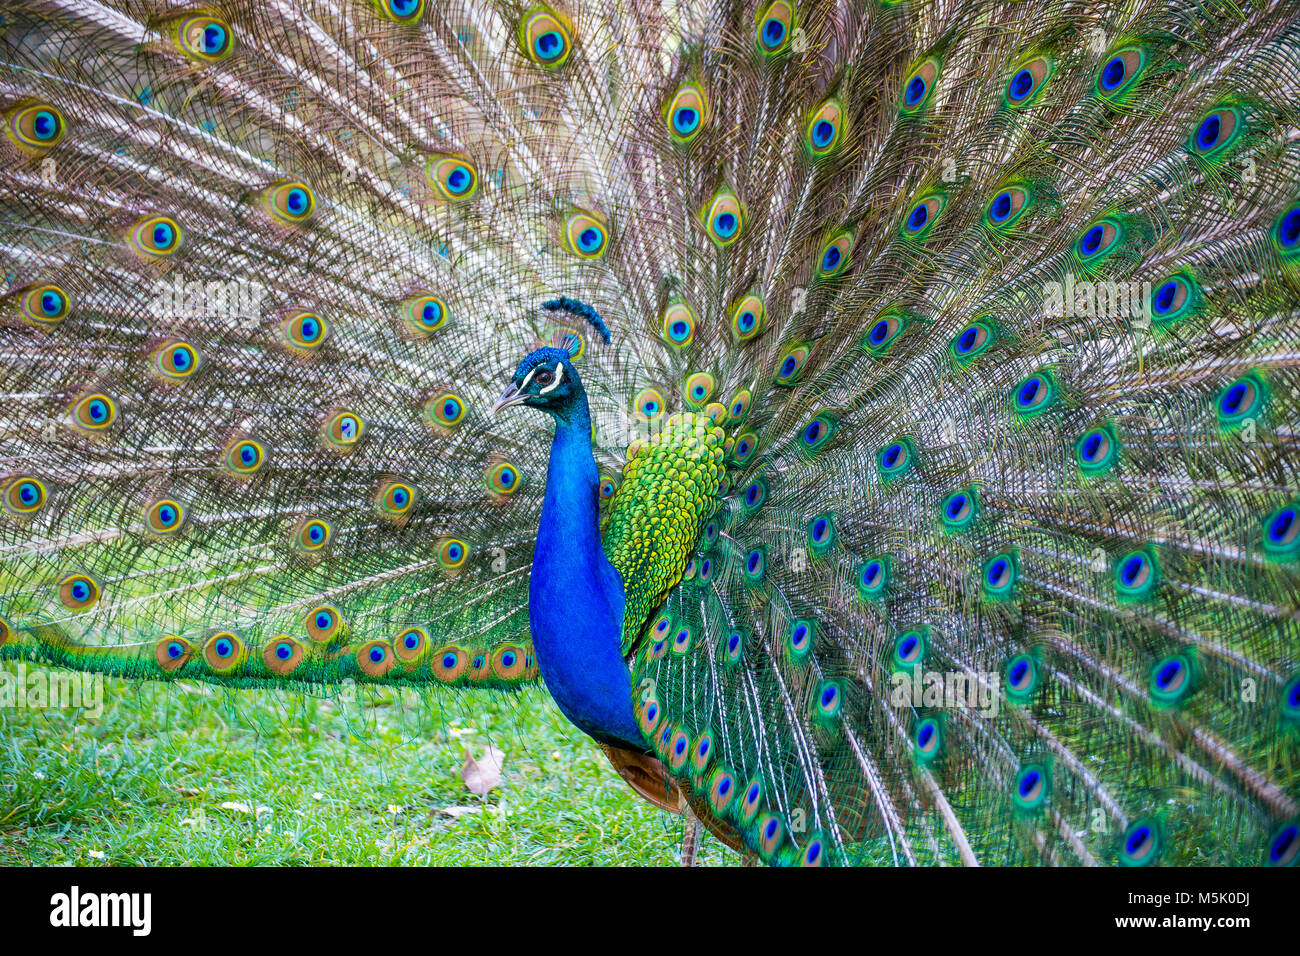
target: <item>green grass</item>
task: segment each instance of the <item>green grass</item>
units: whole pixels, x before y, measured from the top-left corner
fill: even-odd
[[[221,691],[197,683],[151,684],[106,681],[103,714],[95,721],[79,710],[0,708],[0,865],[676,865],[680,860],[681,818],[662,813],[641,800],[620,780],[592,742],[567,723],[541,688],[521,694],[445,693],[427,700],[408,692],[344,690],[334,697],[319,698],[284,692]],[[489,741],[505,753],[504,778],[485,803],[467,791],[459,776],[466,747],[479,755]],[[735,865],[740,857],[706,833],[698,856],[701,865]],[[221,807],[228,802],[267,809],[259,814]],[[442,811],[451,806],[479,809],[453,818]]]

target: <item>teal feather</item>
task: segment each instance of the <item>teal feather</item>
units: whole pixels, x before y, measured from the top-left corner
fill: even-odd
[[[772,863],[1295,863],[1300,781],[1300,351],[1300,8],[1291,3],[888,2],[520,5],[226,1],[199,10],[151,0],[18,0],[0,19],[0,235],[6,283],[0,303],[0,654],[128,677],[282,687],[345,681],[512,688],[540,676],[639,792]],[[560,421],[555,457],[547,417],[492,407],[503,390]]]

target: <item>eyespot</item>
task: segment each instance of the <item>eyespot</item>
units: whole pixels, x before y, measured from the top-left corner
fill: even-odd
[[[286,223],[301,223],[311,218],[315,211],[316,203],[314,192],[306,184],[291,182],[275,185],[264,193],[266,206],[273,218]]]
[[[1048,372],[1044,371],[1030,376],[1018,383],[1012,391],[1012,400],[1013,410],[1022,417],[1031,417],[1044,411],[1055,402],[1057,395],[1055,381]]]
[[[449,154],[438,154],[431,159],[428,168],[428,177],[438,196],[447,201],[461,201],[471,198],[476,192],[478,185],[478,174],[474,165],[466,157]]]
[[[667,761],[670,768],[674,771],[679,771],[685,766],[690,750],[690,740],[685,730],[676,730],[670,738],[667,749]]]
[[[1155,286],[1149,301],[1149,308],[1152,318],[1159,324],[1166,324],[1175,321],[1190,312],[1196,305],[1199,298],[1199,288],[1193,279],[1182,273],[1177,273]]]
[[[910,669],[924,660],[928,649],[928,642],[927,635],[924,629],[911,629],[902,633],[895,639],[893,651],[893,663],[896,668]]]
[[[1194,688],[1195,674],[1192,660],[1183,654],[1174,654],[1159,660],[1153,667],[1150,674],[1149,690],[1154,702],[1160,706],[1172,706],[1182,703]]]
[[[1239,110],[1234,107],[1221,107],[1208,113],[1199,121],[1189,141],[1190,148],[1196,154],[1209,157],[1227,147],[1237,139],[1245,128],[1245,123]]]
[[[696,316],[693,309],[684,302],[678,302],[668,306],[664,313],[662,321],[662,337],[667,344],[675,348],[683,348],[693,341],[697,324]]]
[[[520,43],[526,56],[537,65],[550,69],[558,68],[568,60],[572,46],[572,27],[553,10],[544,6],[538,6],[527,12],[521,20],[518,32]]]
[[[310,639],[319,643],[329,642],[339,633],[343,625],[341,616],[336,608],[330,605],[321,605],[310,610],[304,617],[304,627]]]
[[[818,262],[817,271],[818,277],[827,278],[840,274],[848,267],[855,240],[854,234],[851,230],[845,229],[833,235],[823,247]]]
[[[131,230],[128,237],[129,242],[136,251],[148,257],[159,257],[173,254],[180,246],[183,236],[180,228],[173,219],[166,216],[153,216],[141,220]]]
[[[61,322],[69,313],[71,306],[70,298],[60,287],[53,285],[41,285],[30,289],[21,296],[21,310],[25,319],[38,326],[50,326]]]
[[[606,502],[613,498],[618,489],[619,483],[615,476],[607,475],[602,475],[598,484],[599,494],[602,502]]]
[[[917,757],[923,764],[934,760],[941,754],[943,745],[943,735],[942,726],[936,718],[925,718],[918,722],[915,729],[913,739],[914,751]]]
[[[263,465],[265,454],[262,445],[254,439],[247,437],[238,437],[227,445],[223,458],[224,465],[231,471],[240,476],[247,476],[257,471]]]
[[[737,815],[740,823],[745,826],[756,817],[762,805],[764,790],[761,780],[754,778],[745,787]]]
[[[343,411],[335,414],[327,421],[324,430],[324,437],[329,444],[340,450],[347,450],[353,448],[361,438],[365,427],[364,421],[357,414],[347,411]]]
[[[34,514],[44,507],[48,497],[47,489],[43,482],[36,478],[28,475],[21,475],[14,478],[4,487],[3,498],[5,509],[12,514],[20,516]]]
[[[466,407],[462,398],[454,393],[441,393],[430,398],[425,405],[425,417],[432,425],[450,428],[460,424],[466,414]]]
[[[996,328],[987,320],[981,319],[973,322],[960,332],[951,342],[949,346],[950,354],[955,361],[960,364],[970,361],[990,348],[996,340]]]
[[[1097,91],[1104,97],[1112,97],[1131,85],[1141,73],[1145,65],[1146,57],[1143,49],[1135,47],[1118,51],[1107,58],[1098,72],[1096,84]]]
[[[797,619],[792,621],[787,630],[787,647],[796,660],[801,660],[806,657],[813,647],[816,622],[810,619]]]
[[[305,658],[306,648],[301,642],[288,635],[279,635],[262,647],[262,661],[268,670],[280,676],[286,676],[295,671]]]
[[[729,666],[735,665],[742,659],[747,639],[746,635],[737,629],[727,632],[723,641],[723,649],[724,663]]]
[[[666,407],[664,397],[658,389],[652,387],[643,389],[636,395],[633,401],[633,415],[642,422],[653,422],[657,420],[664,414]]]
[[[1123,237],[1123,231],[1115,221],[1106,219],[1087,227],[1076,244],[1076,252],[1080,259],[1087,261],[1113,251]]]
[[[709,802],[715,813],[724,817],[732,804],[738,789],[734,774],[725,767],[716,767],[711,774],[709,780]]]
[[[429,640],[427,631],[419,627],[409,627],[400,632],[392,644],[393,650],[399,661],[408,664],[414,663],[422,658],[429,648]]]
[[[914,239],[919,239],[928,233],[941,213],[946,203],[946,198],[941,194],[935,194],[921,199],[913,206],[904,223],[904,235]]]
[[[838,684],[833,681],[825,681],[820,686],[816,695],[816,711],[818,716],[822,718],[832,718],[838,716],[842,706],[843,695]]]
[[[804,343],[796,343],[786,348],[780,357],[774,380],[776,384],[787,386],[796,384],[807,363],[810,356],[811,347]]]
[[[1017,808],[1024,812],[1033,812],[1043,808],[1050,794],[1050,780],[1046,767],[1039,765],[1027,765],[1020,770],[1013,785],[1013,800]]]
[[[102,393],[95,393],[80,399],[73,407],[71,412],[74,423],[81,428],[98,432],[109,428],[117,418],[117,409],[112,399]]]
[[[1300,722],[1300,674],[1296,674],[1286,684],[1282,692],[1281,709],[1283,718],[1292,723]]]
[[[729,323],[733,337],[740,342],[747,341],[755,336],[762,328],[765,316],[764,306],[760,297],[754,294],[749,294],[742,298],[733,309],[731,315]]]
[[[402,306],[402,316],[412,329],[423,335],[427,335],[443,327],[449,316],[449,311],[444,301],[436,296],[429,294],[414,297],[405,301]]]
[[[1040,677],[1039,668],[1033,657],[1028,654],[1018,654],[1007,661],[1004,670],[1006,693],[1009,699],[1018,702],[1023,702],[1031,698],[1037,689]]]
[[[701,776],[707,768],[713,751],[713,739],[711,733],[706,730],[700,733],[692,743],[690,747],[692,772],[697,777]]]
[[[184,523],[185,517],[184,507],[172,499],[162,499],[152,503],[146,508],[145,515],[146,524],[149,531],[156,535],[170,535],[180,530]]]
[[[923,107],[928,101],[940,68],[940,61],[932,56],[924,61],[914,69],[904,82],[900,105],[900,110],[905,113],[914,113]]]
[[[572,213],[566,218],[564,226],[565,247],[569,251],[583,259],[595,259],[604,255],[607,249],[609,237],[607,224],[603,218],[593,213],[578,211]]]
[[[170,635],[162,638],[155,643],[154,654],[155,661],[164,672],[172,673],[178,670],[191,660],[197,649],[193,644],[180,636]]]
[[[702,221],[706,231],[715,244],[724,248],[737,240],[743,231],[744,216],[741,204],[736,194],[728,189],[722,188],[716,193],[706,206],[702,216]]]
[[[692,373],[686,380],[683,392],[686,403],[693,408],[700,408],[707,404],[712,397],[716,389],[716,378],[712,375],[703,371]]]
[[[728,414],[732,423],[737,423],[743,420],[747,416],[751,401],[751,393],[747,390],[740,390],[732,398],[728,407]]]
[[[829,155],[837,149],[842,142],[844,127],[843,105],[834,97],[822,103],[809,119],[805,133],[805,144],[812,155],[819,158]]]
[[[829,413],[823,412],[811,419],[800,434],[800,447],[806,452],[816,452],[821,450],[827,443],[836,430],[837,422]]]
[[[984,562],[981,572],[981,582],[984,593],[988,597],[996,599],[1006,598],[1012,595],[1018,582],[1019,569],[1016,555],[1012,552],[1005,552],[994,556]]]
[[[78,573],[66,575],[58,584],[59,602],[70,611],[80,611],[88,609],[97,603],[101,595],[101,589],[99,583],[89,575]]]
[[[1012,186],[1002,190],[993,198],[985,212],[986,222],[990,227],[998,229],[1007,228],[1020,218],[1031,203],[1031,194],[1024,187]]]
[[[1153,862],[1161,855],[1163,848],[1163,836],[1158,822],[1153,818],[1144,818],[1130,824],[1123,835],[1120,850],[1120,863],[1131,866],[1145,866]]]
[[[199,354],[193,346],[185,342],[172,340],[163,344],[154,351],[153,362],[155,370],[167,379],[179,380],[189,377],[199,365]]]
[[[765,574],[766,560],[765,549],[761,546],[750,550],[745,556],[743,570],[744,576],[748,583],[755,584],[761,582]]]
[[[455,646],[448,646],[431,655],[430,668],[435,677],[439,680],[445,682],[455,681],[470,667],[470,655],[464,650]]]
[[[761,9],[756,18],[756,29],[755,42],[758,50],[764,55],[773,56],[786,50],[790,45],[796,25],[796,17],[794,4],[785,0],[776,0]]]
[[[216,17],[208,15],[197,15],[180,20],[177,25],[176,34],[176,41],[180,49],[187,55],[198,60],[211,62],[224,58],[232,52],[234,47],[234,39],[229,23]]]
[[[514,465],[508,462],[500,462],[491,467],[487,473],[486,478],[489,490],[498,495],[509,495],[517,491],[521,480],[520,473]]]
[[[1264,407],[1267,395],[1267,391],[1262,380],[1253,373],[1249,373],[1233,382],[1220,392],[1216,405],[1220,422],[1225,425],[1229,426],[1238,424],[1249,418],[1257,417]]]
[[[888,481],[905,474],[911,468],[913,461],[910,439],[903,439],[892,443],[882,448],[878,455],[877,460],[882,479]]]
[[[1014,108],[1021,108],[1029,105],[1036,100],[1052,71],[1052,63],[1046,57],[1038,57],[1025,64],[1012,74],[1008,82],[1005,95],[1007,104]]]
[[[411,23],[420,19],[424,12],[425,0],[380,0],[380,8],[386,17],[396,22],[403,23]]]
[[[383,677],[390,673],[397,663],[397,659],[391,647],[383,639],[376,639],[364,643],[356,652],[355,659],[360,670],[367,676],[378,679]]]
[[[1291,208],[1284,212],[1275,225],[1273,232],[1274,238],[1283,256],[1289,258],[1300,253],[1300,205]]]
[[[8,117],[8,129],[11,139],[20,146],[32,150],[42,151],[50,149],[62,139],[66,132],[66,122],[61,112],[50,104],[40,103],[19,108],[11,112]]]
[[[664,114],[669,134],[678,143],[685,144],[691,142],[700,133],[708,119],[708,102],[701,89],[693,85],[685,85],[678,90],[666,108]]]
[[[1263,545],[1266,553],[1275,558],[1294,558],[1300,550],[1300,501],[1294,501],[1272,512],[1265,520],[1263,526]]]
[[[673,637],[671,648],[672,653],[680,655],[687,653],[691,646],[693,634],[690,628],[686,626],[679,627]]]
[[[1084,433],[1077,441],[1074,448],[1076,461],[1081,469],[1086,473],[1098,473],[1109,469],[1116,462],[1121,445],[1109,426],[1103,426]]]
[[[742,495],[742,499],[745,510],[751,514],[763,505],[766,499],[768,491],[765,481],[761,478],[757,478],[746,487]]]
[[[833,513],[826,513],[813,518],[807,525],[807,533],[809,545],[815,554],[823,554],[835,544],[836,538]]]
[[[309,353],[314,351],[324,344],[330,332],[328,323],[316,313],[307,311],[295,310],[285,317],[280,326],[282,342],[295,351]]]
[[[514,680],[524,675],[527,663],[527,656],[523,649],[515,646],[506,646],[497,649],[493,654],[491,660],[492,671],[497,677],[507,680]]]
[[[441,541],[438,548],[437,555],[440,564],[447,569],[455,569],[463,566],[469,555],[470,548],[463,540],[456,538],[446,538]]]
[[[857,583],[859,592],[862,597],[873,600],[881,596],[888,586],[890,575],[890,559],[886,556],[879,556],[870,559],[860,566],[857,573]]]
[[[1284,824],[1271,835],[1268,842],[1267,863],[1271,866],[1293,866],[1300,857],[1300,823],[1292,821]]]
[[[944,499],[940,507],[940,519],[948,530],[961,530],[970,526],[978,516],[979,508],[978,496],[974,489],[970,488],[953,492]]]
[[[209,669],[218,674],[230,674],[239,668],[243,661],[244,645],[238,636],[232,632],[225,631],[213,634],[203,646],[202,657]]]
[[[1115,583],[1121,598],[1132,600],[1148,597],[1159,587],[1161,573],[1153,553],[1146,548],[1125,554],[1115,565],[1114,573]]]
[[[863,348],[870,353],[877,354],[884,354],[903,332],[907,324],[906,316],[902,312],[890,311],[880,316],[870,327],[864,337],[862,343]]]
[[[394,517],[403,516],[409,513],[414,505],[417,497],[415,489],[411,485],[397,481],[392,481],[382,484],[376,497],[376,505],[382,513]]]
[[[299,523],[295,530],[294,541],[299,549],[308,552],[321,551],[328,543],[332,532],[329,524],[321,519],[305,519]]]
[[[739,466],[745,465],[749,460],[758,446],[758,437],[756,433],[747,431],[737,435],[732,451],[732,459]]]

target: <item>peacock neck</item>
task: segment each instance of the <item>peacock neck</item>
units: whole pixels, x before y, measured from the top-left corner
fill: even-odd
[[[530,578],[529,615],[537,660],[548,689],[564,714],[581,729],[599,740],[643,746],[632,709],[629,673],[620,650],[624,604],[622,580],[604,554],[599,530],[598,472],[591,450],[591,423],[586,397],[580,391],[574,403],[555,413],[556,429],[551,449],[543,507]]]

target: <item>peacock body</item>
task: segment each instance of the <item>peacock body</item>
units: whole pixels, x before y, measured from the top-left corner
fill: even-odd
[[[559,706],[640,793],[772,863],[1294,863],[1300,853],[1300,121],[1300,7],[1290,2],[798,2],[504,4],[245,0],[198,6],[154,0],[18,0],[0,18],[0,209],[6,280],[0,329],[0,655],[140,679],[286,687],[357,683],[510,689],[541,677]]]

